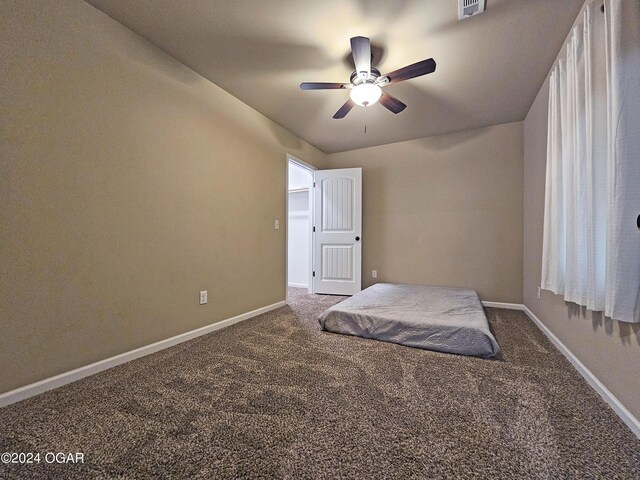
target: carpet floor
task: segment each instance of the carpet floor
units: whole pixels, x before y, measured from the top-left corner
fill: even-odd
[[[322,332],[315,317],[343,297],[307,295],[304,290],[292,290],[290,305],[249,320],[112,369],[0,410],[0,452],[83,452],[84,464],[0,464],[0,478],[293,478],[429,478],[546,479],[577,478],[640,479],[640,442],[522,312],[487,308],[490,325],[503,351],[497,359],[490,360],[426,351],[376,341]]]

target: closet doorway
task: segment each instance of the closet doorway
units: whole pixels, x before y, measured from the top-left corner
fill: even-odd
[[[312,238],[313,216],[313,193],[314,167],[288,154],[287,214],[287,288],[305,288],[312,294]]]

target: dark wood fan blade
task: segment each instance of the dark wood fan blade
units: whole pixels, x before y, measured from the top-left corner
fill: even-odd
[[[357,73],[365,72],[368,75],[371,71],[371,47],[369,38],[358,36],[360,37],[354,37],[350,39],[352,52],[353,57]]]
[[[436,70],[436,63],[434,59],[430,58],[404,67],[394,71],[386,75],[389,79],[389,84],[392,84],[431,73]]]
[[[303,90],[312,90],[333,89],[345,89],[350,84],[338,83],[333,83],[311,82],[300,83],[300,88]]]
[[[336,119],[340,119],[344,118],[355,105],[355,103],[349,98],[345,104],[334,114],[333,118]]]
[[[406,108],[406,104],[405,104],[396,98],[390,95],[385,92],[382,95],[379,100],[380,104],[395,114],[402,112]]]

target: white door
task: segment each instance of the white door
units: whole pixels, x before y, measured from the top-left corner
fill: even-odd
[[[362,200],[362,168],[350,168],[349,169],[321,170],[315,172],[314,201],[314,272],[313,277],[314,293],[325,294],[352,295],[361,290],[361,248]]]

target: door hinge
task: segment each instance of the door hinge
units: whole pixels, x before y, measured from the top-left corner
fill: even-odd
[[[313,271],[312,276],[315,277],[315,271]]]
[[[313,188],[317,187],[316,186],[315,180],[313,183]]]
[[[314,227],[313,225],[312,230],[315,234],[316,229],[315,225]]]

